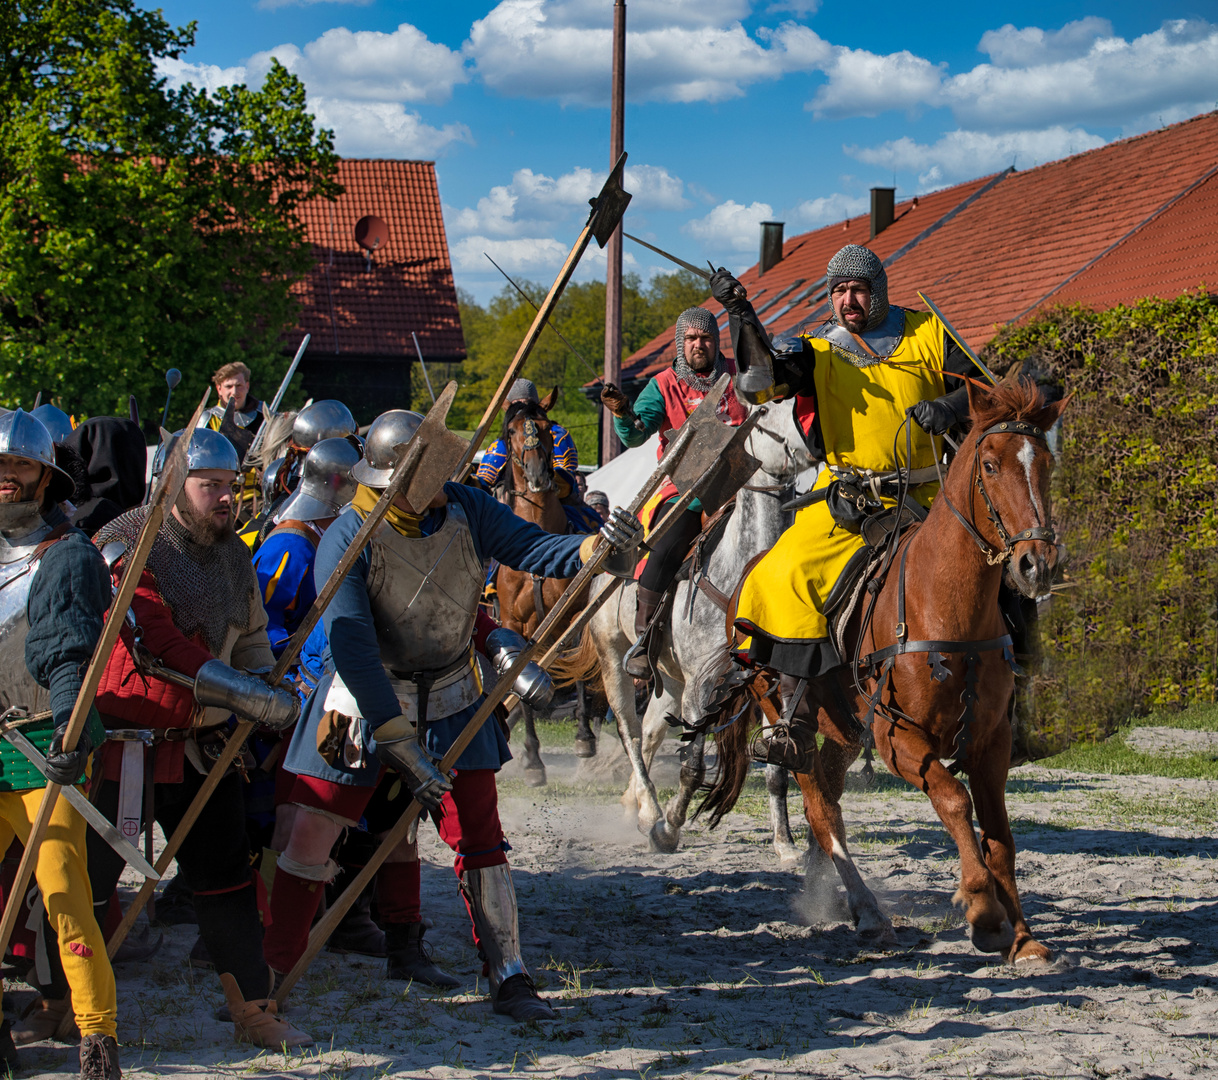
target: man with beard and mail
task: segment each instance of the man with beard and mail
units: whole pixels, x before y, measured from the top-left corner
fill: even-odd
[[[660,433],[658,457],[662,457],[668,442],[667,431],[679,429],[724,372],[736,373],[733,361],[723,356],[719,348],[719,326],[708,310],[695,306],[682,312],[677,321],[675,334],[676,354],[671,366],[652,378],[631,405],[621,390],[609,383],[602,390],[600,399],[613,416],[613,431],[626,447],[640,446],[654,433]],[[638,583],[635,631],[641,637],[652,623],[681,564],[702,527],[702,505],[695,499],[650,553]],[[719,403],[717,413],[721,421],[736,427],[747,417],[747,410],[730,386]],[[659,492],[651,521],[659,521],[679,497],[676,487],[668,482]],[[645,647],[636,646],[624,667],[633,677],[644,678],[650,673]]]
[[[189,433],[188,475],[180,495],[157,534],[131,606],[132,616],[106,666],[96,702],[111,734],[100,756],[102,775],[93,801],[125,835],[137,835],[143,823],[144,741],[151,741],[154,817],[168,835],[178,826],[223,745],[222,729],[233,713],[275,731],[289,727],[299,716],[299,698],[289,689],[269,686],[262,677],[274,661],[266,631],[267,619],[248,551],[233,531],[234,503],[239,468],[236,450],[223,435],[203,427]],[[234,769],[220,781],[177,854],[178,869],[193,892],[200,936],[222,982],[238,1040],[269,1048],[311,1045],[311,1039],[279,1017],[271,994],[274,982],[262,952],[262,928],[250,863],[241,772]],[[148,511],[140,506],[104,526],[93,538],[118,577],[125,552],[133,549]],[[108,898],[123,870],[120,858],[90,833],[89,870],[95,897]]]
[[[0,851],[28,838],[48,779],[65,786],[80,783],[93,748],[101,744],[105,731],[94,709],[74,751],[63,753],[61,744],[112,597],[106,564],[83,532],[71,526],[57,504],[72,492],[73,480],[56,466],[52,437],[40,422],[19,409],[0,417],[0,661],[0,702],[7,721],[42,715],[19,729],[46,757],[46,778],[7,741],[0,739]],[[81,1035],[81,1078],[115,1078],[120,1075],[116,1034],[116,993],[114,977],[94,910],[86,862],[86,823],[65,798],[59,798],[38,852],[34,875],[59,945],[58,955],[70,994],[63,1011],[72,1010]],[[0,1068],[17,1069],[17,1056],[7,1017],[0,1028]]]
[[[546,577],[572,577],[591,553],[598,536],[549,534],[517,516],[478,488],[449,482],[428,507],[415,508],[400,494],[323,615],[333,661],[303,711],[284,764],[296,777],[290,799],[297,807],[290,840],[278,860],[265,953],[274,970],[287,972],[303,954],[324,883],[335,876],[329,853],[340,833],[371,813],[387,768],[400,773],[404,784],[434,814],[441,838],[453,849],[460,890],[470,911],[475,942],[486,962],[494,1010],[520,1021],[554,1018],[554,1012],[538,995],[521,957],[515,897],[498,810],[495,772],[511,757],[502,728],[492,718],[459,757],[451,781],[437,772],[436,763],[458,737],[484,697],[483,672],[475,653],[475,622],[487,558]],[[315,571],[318,583],[328,578],[391,478],[399,447],[412,437],[423,418],[418,414],[396,409],[377,418],[368,432],[365,458],[352,470],[360,485],[351,507],[332,524],[319,543]],[[417,960],[422,931],[418,913],[418,854],[412,836],[380,868],[386,904],[378,903],[389,944],[391,974],[395,951]],[[641,530],[636,518],[618,508],[601,532],[617,550],[615,570],[630,574]],[[495,630],[484,644],[495,670],[506,671],[526,643],[511,631]],[[526,699],[541,670],[532,665],[517,680],[517,692]],[[406,805],[400,805],[373,828],[386,832]]]
[[[781,677],[785,721],[762,731],[753,747],[754,758],[802,772],[809,767],[818,728],[804,692],[808,683],[835,673],[845,663],[831,637],[826,611],[835,609],[837,582],[851,580],[850,569],[868,555],[860,529],[865,517],[895,505],[899,472],[906,473],[915,517],[923,517],[938,489],[935,461],[943,454],[939,437],[968,418],[967,388],[959,377],[949,392],[944,373],[977,374],[972,363],[933,314],[905,310],[888,302],[886,271],[875,253],[860,245],[846,245],[830,260],[826,274],[833,315],[814,331],[779,345],[776,356],[751,304],[736,291],[737,282],[722,270],[712,280],[713,293],[728,309],[739,370],[737,390],[758,402],[779,392],[796,394],[813,405],[804,411],[806,436],[826,465],[791,526],[747,575],[741,590],[735,626],[750,637],[744,646],[751,662],[775,669]],[[905,434],[896,435],[909,416],[913,452],[907,456]]]

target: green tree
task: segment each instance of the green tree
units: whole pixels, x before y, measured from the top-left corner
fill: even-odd
[[[282,368],[281,335],[295,320],[297,307],[289,286],[304,275],[313,257],[296,210],[303,200],[340,194],[330,131],[315,131],[302,83],[276,62],[260,88],[228,87],[211,94],[188,85],[171,91],[155,66],[159,58],[179,58],[194,41],[194,23],[179,29],[128,0],[12,0],[0,7],[0,314],[0,402],[29,405],[40,388],[80,414],[126,411],[127,393],[135,393],[146,410],[164,394],[163,371],[174,365],[185,374],[174,415],[179,421],[190,413],[214,368],[235,359],[248,362],[260,384],[277,383]]]

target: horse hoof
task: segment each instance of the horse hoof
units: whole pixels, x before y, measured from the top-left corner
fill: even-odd
[[[574,753],[577,758],[594,758],[597,754],[597,744],[595,736],[587,738],[576,737],[574,744]]]
[[[894,928],[889,920],[879,912],[866,912],[859,918],[856,928],[858,935],[870,944],[877,945],[895,945],[897,940]]]
[[[1055,961],[1052,951],[1045,946],[1031,938],[1027,938],[1012,949],[1008,957],[1008,962],[1018,966],[1034,967],[1040,965],[1050,965]]]
[[[526,767],[524,770],[524,779],[529,786],[536,787],[542,787],[547,785],[546,771],[543,764],[536,767]]]
[[[988,953],[1001,953],[1006,954],[1014,943],[1015,939],[1014,931],[1009,921],[1004,919],[996,929],[980,927],[970,924],[969,933],[971,942],[978,951]]]
[[[786,866],[798,865],[804,861],[804,850],[789,842],[776,841],[774,846],[781,865]]]
[[[657,821],[648,834],[650,851],[657,853],[672,854],[677,850],[680,837],[680,830],[670,830],[665,821]]]

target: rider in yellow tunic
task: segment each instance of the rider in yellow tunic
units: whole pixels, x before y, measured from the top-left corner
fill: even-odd
[[[750,306],[718,274],[715,291],[731,315],[741,394],[759,400],[773,393],[774,381],[785,382],[790,392],[815,396],[811,435],[826,464],[793,524],[745,578],[738,607],[736,627],[751,636],[746,644],[750,660],[780,672],[789,723],[767,729],[753,749],[758,759],[797,770],[808,766],[815,735],[814,717],[803,697],[800,681],[821,678],[844,663],[831,639],[826,609],[833,610],[834,590],[853,558],[865,559],[860,498],[869,504],[866,513],[895,503],[897,469],[909,472],[912,499],[928,508],[937,488],[934,465],[942,450],[938,437],[967,416],[967,394],[960,379],[945,380],[944,371],[967,374],[972,365],[935,316],[888,305],[886,273],[878,258],[867,248],[848,244],[829,262],[828,281],[834,314],[824,325],[792,342],[772,362],[764,334]],[[911,452],[901,424],[910,413]]]

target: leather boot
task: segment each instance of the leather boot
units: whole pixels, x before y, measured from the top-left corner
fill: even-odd
[[[313,1039],[306,1033],[296,1030],[290,1023],[278,1016],[277,1005],[273,998],[245,1001],[234,976],[224,972],[220,977],[234,1025],[236,1040],[272,1050],[309,1046],[313,1045]]]
[[[802,681],[796,677],[783,674],[780,678],[784,717],[790,717],[785,721],[762,729],[753,742],[752,751],[753,760],[769,765],[779,765],[798,773],[810,772],[813,766],[817,749],[816,739],[818,728],[815,715],[810,711],[805,686],[801,686]],[[799,696],[798,702],[792,700],[797,692]]]
[[[328,940],[326,946],[329,951],[343,954],[350,953],[379,958],[387,956],[386,935],[371,918],[371,899],[376,880],[368,885],[349,909]],[[327,885],[327,897],[329,901],[331,885]],[[334,900],[342,890],[337,888]]]
[[[421,921],[405,924],[386,924],[385,936],[387,949],[387,978],[391,980],[414,981],[443,990],[451,990],[461,985],[460,980],[444,972],[434,964],[430,947],[423,942],[425,927]]]
[[[61,1025],[71,1020],[74,1028],[74,1015],[72,1011],[70,996],[60,999],[38,998],[25,1009],[20,1020],[12,1027],[11,1038],[13,1043],[20,1046],[55,1038]],[[65,1037],[74,1041],[80,1037],[77,1033]]]
[[[118,1046],[114,1036],[91,1034],[82,1038],[80,1045],[80,1080],[120,1080],[121,1076]]]
[[[647,656],[647,646],[646,635],[654,617],[663,601],[664,593],[638,586],[635,622],[636,641],[633,653],[624,663],[624,670],[634,678],[647,678],[652,672]]]
[[[506,1015],[519,1022],[557,1019],[557,1014],[538,994],[523,962],[520,952],[516,898],[509,865],[504,863],[490,867],[467,870],[460,877],[460,888],[469,906],[481,952],[489,970],[491,994],[494,1012]]]

